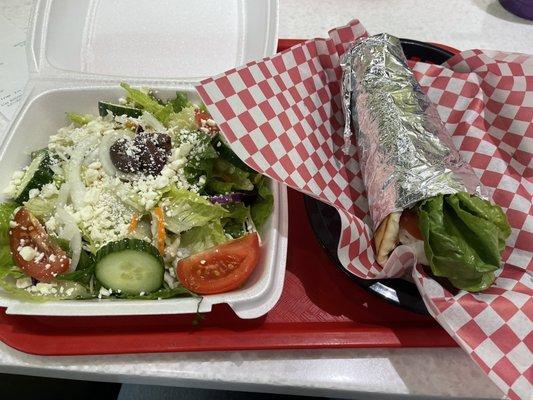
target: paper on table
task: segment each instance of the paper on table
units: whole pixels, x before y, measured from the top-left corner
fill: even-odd
[[[497,385],[513,398],[527,397],[532,393],[531,354],[532,343],[533,289],[531,276],[533,249],[533,223],[531,205],[533,172],[531,168],[533,128],[533,56],[470,50],[453,57],[445,67],[417,62],[413,69],[416,78],[436,107],[463,159],[469,163],[491,195],[492,200],[502,206],[513,229],[502,258],[505,264],[493,286],[482,293],[450,292],[421,269],[413,268],[413,277],[430,312]],[[367,201],[356,154],[343,154],[342,117],[339,81],[341,75],[339,58],[356,38],[367,35],[359,21],[354,20],[346,26],[331,30],[329,39],[310,40],[271,57],[230,70],[218,76],[204,80],[197,88],[202,99],[237,154],[254,169],[298,190],[312,195],[336,207],[343,221],[338,254],[346,269],[362,278],[377,278],[396,275],[416,261],[410,249],[400,245],[393,253],[384,269],[374,261]]]
[[[7,121],[11,118],[16,110],[22,97],[22,93],[28,77],[28,73],[25,50],[25,33],[16,27],[4,17],[0,15],[0,113]]]

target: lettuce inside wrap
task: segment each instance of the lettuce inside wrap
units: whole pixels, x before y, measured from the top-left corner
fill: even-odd
[[[424,249],[432,272],[435,276],[447,278],[456,288],[474,292],[481,291],[489,287],[495,280],[494,272],[501,266],[501,253],[505,247],[505,240],[510,235],[511,230],[505,215],[500,207],[478,197],[463,193],[436,196],[419,203],[417,210],[419,225],[424,241]]]

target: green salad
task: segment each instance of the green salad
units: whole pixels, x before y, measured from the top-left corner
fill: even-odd
[[[268,219],[273,209],[273,198],[267,178],[253,171],[234,154],[204,106],[193,104],[184,93],[177,93],[174,99],[164,101],[149,89],[136,89],[124,83],[125,96],[115,101],[98,103],[98,115],[66,113],[71,123],[51,136],[47,147],[32,152],[26,167],[14,173],[10,183],[4,191],[7,201],[0,205],[0,286],[14,297],[33,300],[105,298],[160,299],[186,295],[219,293],[236,289],[245,284],[259,260],[260,244],[258,232]]]

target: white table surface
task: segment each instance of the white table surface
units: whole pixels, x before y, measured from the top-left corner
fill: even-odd
[[[457,348],[427,349],[365,349],[223,352],[104,356],[44,357],[24,354],[0,343],[0,372],[67,378],[194,387],[350,397],[381,398],[383,393],[407,395],[482,398],[501,398],[501,394],[494,384],[485,376],[463,351]],[[371,33],[386,31],[401,37],[444,43],[460,49],[481,48],[531,53],[533,42],[533,23],[513,16],[502,9],[496,0],[444,0],[438,1],[410,0],[314,0],[280,0],[279,38],[323,37],[330,28],[343,24],[353,17],[359,18]],[[0,0],[0,14],[16,26],[25,29],[32,2],[19,0]]]

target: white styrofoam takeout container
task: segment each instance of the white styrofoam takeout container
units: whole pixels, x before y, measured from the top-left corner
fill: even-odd
[[[88,0],[37,0],[33,11],[27,47],[30,76],[22,103],[0,144],[0,189],[7,185],[13,171],[27,165],[30,151],[46,146],[50,135],[66,124],[65,111],[97,114],[97,100],[115,100],[124,94],[119,85],[120,81],[155,88],[162,97],[174,96],[176,90],[187,92],[193,100],[199,100],[193,86],[203,77],[213,75],[245,62],[273,54],[276,48],[278,8],[277,0],[257,0],[250,2],[243,0],[212,0],[200,2],[164,0],[110,1]],[[286,187],[273,183],[274,212],[262,234],[262,253],[260,263],[244,287],[228,293],[205,296],[200,304],[199,312],[208,312],[214,304],[227,303],[240,318],[254,318],[263,315],[275,305],[282,291],[285,269],[287,242],[287,208]],[[26,302],[13,299],[0,289],[0,306],[6,307],[9,314],[76,316],[196,313],[198,305],[198,299],[180,298],[155,301],[131,300],[92,300],[80,301],[66,300],[40,303]]]

